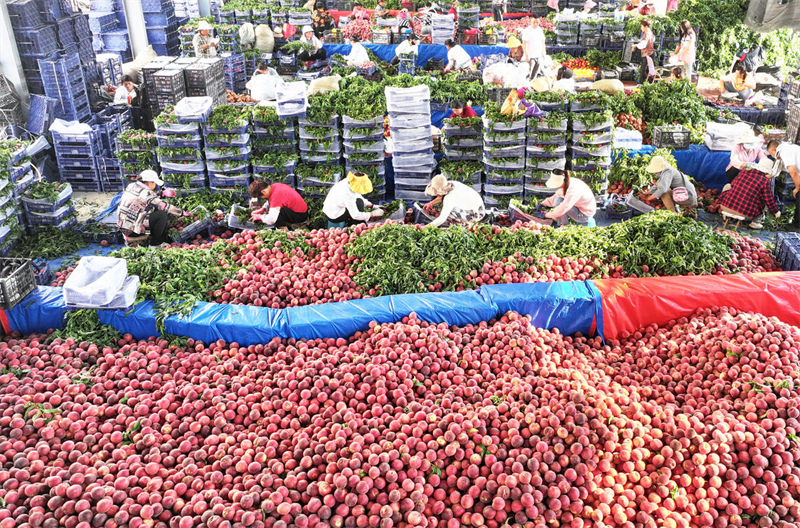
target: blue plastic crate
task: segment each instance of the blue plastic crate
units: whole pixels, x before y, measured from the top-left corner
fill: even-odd
[[[142,11],[145,13],[159,13],[163,11],[168,8],[172,9],[172,4],[162,0],[141,0]]]
[[[171,41],[176,43],[178,38],[177,31],[171,30],[165,27],[148,27],[146,31],[148,38],[148,42],[151,44],[166,44]]]
[[[73,25],[76,36],[80,39],[86,38],[91,36],[91,29],[89,25],[89,18],[88,14],[82,13],[77,13],[72,16],[73,21]]]
[[[163,27],[165,28],[175,23],[177,19],[175,18],[174,13],[156,12],[145,12],[144,15],[145,24],[148,29],[159,27]]]
[[[210,172],[208,176],[209,180],[209,186],[213,188],[216,187],[227,187],[240,186],[247,187],[250,182],[250,175],[247,173],[235,173],[231,174],[217,173],[212,173]]]
[[[41,13],[38,0],[12,0],[7,2],[7,7],[13,28],[36,28],[44,24],[44,19]]]
[[[113,31],[119,27],[119,21],[115,13],[102,13],[92,12],[89,16],[89,27],[93,33],[103,33]]]
[[[87,96],[84,92],[81,97],[70,100],[60,100],[56,108],[56,117],[70,121],[74,121],[87,122],[92,116],[90,104]]]
[[[95,168],[94,156],[76,157],[64,157],[57,154],[57,161],[60,168],[84,170],[91,170]]]
[[[49,25],[31,30],[25,29],[15,30],[15,39],[20,54],[50,54],[59,51],[59,47],[56,26],[54,25]]]
[[[31,162],[26,162],[21,164],[10,167],[8,172],[10,181],[15,182],[23,178],[27,174],[31,171]]]
[[[64,18],[56,22],[58,39],[62,46],[72,43],[76,43],[78,40],[75,33],[74,24],[72,18]]]
[[[31,95],[30,102],[30,108],[28,118],[26,125],[26,129],[32,133],[38,135],[42,135],[47,132],[54,118],[54,114],[57,101],[42,95]]]
[[[56,226],[62,223],[70,215],[75,211],[74,206],[70,204],[63,206],[54,212],[42,212],[28,211],[26,215],[29,225],[51,225]]]
[[[72,185],[73,191],[77,190],[75,184],[76,183],[99,183],[97,169],[82,169],[60,168],[59,170],[61,177],[61,181],[68,182]]]
[[[102,40],[104,49],[115,51],[122,51],[129,50],[130,48],[129,38],[127,29],[120,29],[114,31],[103,33],[100,36]]]

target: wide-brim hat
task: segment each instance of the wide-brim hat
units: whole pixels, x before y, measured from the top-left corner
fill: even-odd
[[[565,178],[564,174],[551,173],[550,178],[545,182],[545,187],[552,189],[557,189],[561,187],[564,183]]]
[[[351,172],[347,176],[347,180],[351,189],[358,194],[364,195],[372,192],[373,188],[372,184],[369,178],[366,174],[359,176]]]
[[[433,177],[431,181],[427,186],[424,193],[431,196],[442,196],[447,194],[453,190],[453,184],[449,182],[445,176],[440,174]]]
[[[654,156],[648,165],[645,170],[650,173],[656,174],[661,172],[671,167],[662,156]]]
[[[213,28],[210,23],[204,20],[199,22],[197,27],[198,31],[202,30],[206,30],[211,31]]]
[[[756,170],[764,173],[770,175],[772,174],[775,166],[775,163],[770,159],[766,157],[762,157],[756,166]]]
[[[738,144],[757,143],[758,139],[752,129],[747,129],[737,138],[736,143]]]

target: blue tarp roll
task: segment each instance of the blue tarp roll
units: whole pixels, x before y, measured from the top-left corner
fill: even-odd
[[[725,172],[730,159],[730,151],[710,151],[705,145],[690,145],[689,149],[671,151],[677,162],[678,169],[702,183],[709,188],[721,190],[728,182]],[[648,145],[637,151],[627,151],[628,156],[647,155],[651,154],[656,149],[652,145]]]
[[[429,45],[421,44],[419,47],[419,53],[416,64],[419,67],[424,67],[429,59],[434,58],[440,58],[444,60],[446,65],[447,50],[444,45]],[[509,49],[505,46],[493,46],[461,45],[464,49],[472,58],[477,57],[482,55],[501,54],[507,55]],[[364,43],[363,45],[374,52],[381,60],[388,62],[392,60],[396,55],[396,51],[397,45],[379,45]],[[340,54],[346,56],[350,53],[351,44],[323,44],[323,48],[327,51],[328,58],[335,54]]]
[[[402,295],[277,310],[260,307],[199,303],[188,317],[169,316],[164,324],[168,333],[185,336],[208,343],[220,339],[245,345],[266,343],[276,337],[302,339],[349,337],[358,331],[366,330],[372,320],[384,323],[400,321],[414,311],[424,321],[462,326],[492,319],[510,311],[531,315],[534,326],[550,329],[557,328],[564,334],[580,333],[591,334],[597,321],[597,331],[602,333],[602,302],[594,285],[588,282],[562,282],[486,286],[478,290]],[[16,307],[6,312],[10,330],[25,333],[42,333],[51,328],[61,328],[65,309],[61,288],[41,287]],[[139,339],[157,336],[154,303],[146,300],[128,311],[118,310],[99,311],[100,321]]]

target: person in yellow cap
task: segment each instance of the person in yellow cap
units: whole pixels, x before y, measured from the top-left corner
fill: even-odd
[[[359,172],[350,172],[346,178],[333,185],[323,203],[323,212],[328,219],[330,224],[339,224],[352,225],[363,222],[367,222],[373,218],[379,218],[384,214],[380,208],[374,208],[371,213],[365,210],[374,206],[363,196],[369,194],[373,189],[370,179],[366,174]]]
[[[484,203],[479,193],[469,186],[457,181],[450,182],[444,175],[440,174],[433,177],[430,183],[425,190],[425,194],[436,197],[422,208],[429,214],[435,205],[442,203],[442,211],[438,218],[431,222],[431,226],[438,227],[446,222],[450,225],[466,225],[478,222],[485,216],[485,210]]]
[[[671,166],[662,156],[654,156],[646,168],[647,172],[653,174],[657,181],[648,192],[647,200],[661,200],[666,208],[671,211],[676,212],[676,204],[682,207],[688,216],[696,218],[697,194],[693,184],[683,173],[676,168]]]
[[[523,47],[522,43],[517,36],[512,34],[507,38],[506,45],[509,49],[509,57],[515,60],[521,60],[523,56]]]

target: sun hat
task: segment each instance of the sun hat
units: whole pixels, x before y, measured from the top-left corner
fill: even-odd
[[[545,183],[545,187],[552,189],[558,189],[564,184],[565,176],[563,172],[561,173],[552,172],[549,178]]]
[[[771,175],[773,172],[775,164],[770,158],[762,157],[758,163],[755,168],[759,171],[768,175]]]
[[[203,20],[199,22],[197,27],[198,31],[203,30],[208,30],[210,31],[214,28],[207,21]]]
[[[309,32],[313,32],[313,28],[310,26],[307,25],[302,27],[302,32],[304,35]]]
[[[671,167],[662,156],[654,156],[645,170],[650,173],[656,174],[661,172]]]
[[[752,129],[747,129],[737,138],[736,143],[738,144],[742,144],[755,143],[759,141]]]
[[[163,180],[159,178],[157,173],[152,170],[145,170],[140,173],[140,180],[143,182],[152,182],[159,186],[163,186]]]
[[[372,183],[369,178],[366,174],[359,176],[351,172],[347,176],[347,180],[351,189],[358,194],[362,195],[371,193],[373,189]]]
[[[447,179],[444,175],[440,174],[433,177],[425,190],[425,194],[432,196],[443,196],[452,191],[454,187],[452,183],[447,181]]]

